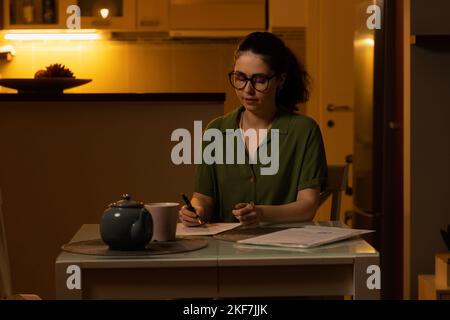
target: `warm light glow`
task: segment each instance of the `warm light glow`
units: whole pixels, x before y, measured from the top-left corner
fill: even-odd
[[[109,9],[106,8],[102,8],[100,11],[100,14],[104,20],[105,19],[109,16]]]
[[[4,46],[0,47],[0,53],[9,53],[14,56],[16,53],[16,51],[13,46],[9,45]]]
[[[14,31],[11,30],[5,34],[4,38],[7,40],[100,40],[100,35],[94,30],[75,30],[74,31],[68,30],[60,31],[62,30],[37,30],[29,31],[31,30],[21,31],[18,30]]]
[[[362,39],[355,40],[354,43],[355,46],[366,46],[373,47],[375,46],[375,42],[373,38],[360,38]]]

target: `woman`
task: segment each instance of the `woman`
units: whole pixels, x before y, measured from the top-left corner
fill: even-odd
[[[194,192],[192,204],[197,213],[189,211],[185,205],[180,211],[180,218],[184,225],[193,227],[209,221],[240,222],[245,225],[250,225],[266,222],[276,223],[312,220],[318,207],[320,194],[324,187],[327,175],[327,166],[322,138],[319,127],[311,118],[295,114],[296,104],[305,102],[309,99],[308,83],[308,74],[292,53],[279,38],[269,32],[256,32],[249,35],[241,41],[235,53],[234,71],[228,75],[242,106],[230,113],[211,122],[208,127],[221,130],[225,134],[227,129],[241,129],[243,134],[254,128],[257,133],[257,145],[251,143],[246,135],[241,136],[245,141],[246,159],[255,159],[260,146],[272,144],[270,132],[278,132],[279,163],[277,173],[272,175],[262,175],[260,170],[262,166],[260,162],[253,164],[249,160],[244,164],[202,164],[197,167]]]

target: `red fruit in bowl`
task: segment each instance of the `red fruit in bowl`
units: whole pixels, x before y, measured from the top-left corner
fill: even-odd
[[[46,70],[39,70],[35,73],[34,78],[36,79],[45,78],[47,74]]]
[[[36,72],[35,77],[36,78],[75,78],[72,71],[64,66],[65,65],[57,64],[52,64],[48,66],[47,65],[46,70],[40,70]]]

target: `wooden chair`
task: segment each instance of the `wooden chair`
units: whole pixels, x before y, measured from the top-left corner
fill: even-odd
[[[347,186],[348,178],[348,172],[349,164],[343,165],[332,165],[328,166],[328,176],[327,185],[325,191],[321,193],[319,205],[322,205],[331,195],[332,206],[331,204],[330,220],[340,220],[340,214],[342,193],[346,190]]]
[[[2,196],[0,190],[0,300],[4,299],[15,300],[40,300],[39,296],[32,294],[17,294],[13,295],[12,292],[11,276],[8,252],[6,238],[5,225],[4,218],[2,210]]]

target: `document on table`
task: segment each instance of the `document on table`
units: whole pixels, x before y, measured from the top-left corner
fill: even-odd
[[[291,228],[243,240],[239,240],[238,243],[245,244],[276,246],[298,248],[311,248],[330,243],[358,236],[366,233],[375,232],[372,230],[366,230],[334,227],[318,226],[308,226],[310,225],[300,228]]]
[[[176,235],[179,236],[202,235],[214,235],[226,231],[233,229],[241,225],[240,223],[208,223],[202,226],[196,227],[185,227],[182,223],[178,223],[177,226]]]

